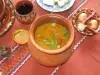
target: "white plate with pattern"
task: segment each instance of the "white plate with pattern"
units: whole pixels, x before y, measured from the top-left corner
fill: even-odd
[[[54,6],[54,7],[47,5],[43,3],[43,0],[36,0],[39,6],[48,11],[53,12],[62,12],[66,10],[67,10],[72,7],[75,1],[76,0],[68,0],[70,1],[63,6],[64,7]]]

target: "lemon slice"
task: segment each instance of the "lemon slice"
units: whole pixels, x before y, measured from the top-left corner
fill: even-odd
[[[27,30],[19,29],[20,30],[16,30],[14,33],[13,39],[16,43],[21,44],[26,44],[27,43],[29,38],[29,34]]]

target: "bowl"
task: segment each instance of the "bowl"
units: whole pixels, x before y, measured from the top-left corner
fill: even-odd
[[[4,16],[5,10],[5,4],[4,0],[0,0],[0,20],[2,20]]]
[[[57,66],[64,63],[66,61],[67,61],[72,54],[73,52],[72,50],[74,38],[74,29],[72,24],[70,24],[68,20],[62,16],[55,14],[47,14],[43,15],[37,18],[32,24],[29,31],[29,39],[28,44],[30,51],[32,55],[36,60],[37,62],[45,66]],[[53,22],[51,21],[56,21],[56,23],[62,25],[68,29],[70,33],[70,37],[69,40],[66,45],[59,49],[53,50],[49,50],[42,48],[36,43],[35,38],[34,39],[36,29],[41,25],[46,23]]]

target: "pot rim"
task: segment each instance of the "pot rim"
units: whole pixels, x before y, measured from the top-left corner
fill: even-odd
[[[22,15],[17,12],[17,10],[15,10],[15,11],[18,16],[23,16],[21,17],[25,16],[29,16],[30,13],[32,13],[33,10],[33,14],[34,12],[35,14],[34,7],[31,1],[26,0],[23,2],[27,3],[27,2],[31,4],[32,5],[32,9],[31,12],[28,13],[29,14]],[[24,1],[22,0],[23,1],[19,1],[16,5],[15,8],[19,7],[18,6],[18,5],[22,4],[20,3]]]
[[[1,0],[3,4],[3,9],[0,15],[0,20],[3,16],[5,11],[5,4],[4,0]]]
[[[47,14],[43,15],[37,18],[32,24],[30,28],[29,33],[30,36],[29,37],[33,45],[39,50],[45,53],[51,54],[55,54],[63,52],[67,50],[72,44],[74,40],[74,28],[72,24],[71,25],[70,23],[66,18],[60,15],[56,14]],[[34,23],[40,18],[45,17],[46,16],[54,16],[60,18],[58,17],[62,18],[63,21],[67,24],[69,24],[68,26],[69,28],[69,30],[71,34],[69,40],[62,48],[53,50],[48,50],[41,47],[37,44],[34,38],[34,35],[32,33],[34,29]]]

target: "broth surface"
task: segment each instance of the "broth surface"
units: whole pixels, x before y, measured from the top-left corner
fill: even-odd
[[[68,30],[68,29],[61,25],[57,24],[54,22],[50,23],[49,23],[41,25],[36,29],[35,36],[35,40],[37,44],[41,47],[45,49],[51,50],[58,49],[62,47],[68,42],[70,35],[69,31]]]

